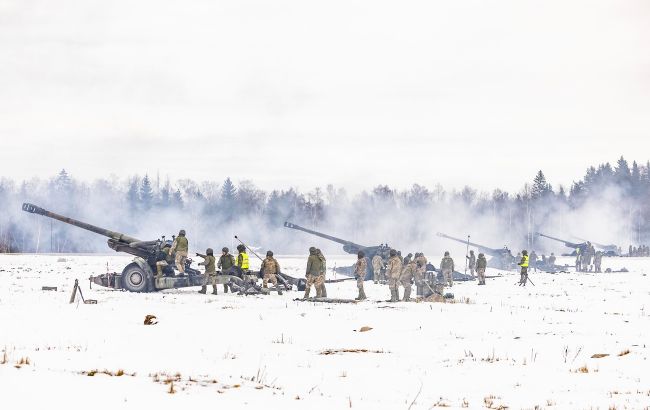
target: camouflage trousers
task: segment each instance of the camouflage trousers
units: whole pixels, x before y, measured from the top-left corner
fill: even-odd
[[[187,257],[187,251],[177,251],[175,257],[175,262],[176,266],[180,273],[185,273],[185,264]]]
[[[474,266],[469,266],[470,272],[473,279],[475,276],[475,272],[476,270]]]
[[[168,264],[165,260],[161,260],[156,262],[156,268],[157,270],[156,277],[162,277],[163,275],[163,271],[164,267],[168,266]]]
[[[444,268],[446,269],[442,269],[442,273],[444,278],[444,281],[447,282],[450,287],[453,286],[453,271],[450,269]]]
[[[381,272],[381,269],[373,269],[373,280],[376,284],[379,281],[383,280]]]
[[[357,287],[359,290],[363,290],[364,288],[364,277],[362,276],[357,276],[356,279]]]
[[[204,280],[203,285],[213,285],[213,286],[216,290],[216,282],[217,276],[216,272],[207,272],[206,271]]]
[[[308,298],[312,284],[317,292],[316,297],[323,297],[323,293],[325,288],[324,284],[325,282],[325,274],[316,275],[306,274],[306,280],[305,293],[304,298]]]
[[[485,268],[478,268],[477,271],[478,278],[479,282],[479,284],[485,284]]]
[[[397,290],[399,286],[400,278],[398,277],[391,277],[388,279],[388,283],[389,289],[393,290]]]
[[[278,284],[276,274],[264,274],[263,279],[263,287],[266,288],[268,287],[268,282],[271,282],[276,288]]]
[[[412,283],[411,285],[411,283],[413,276],[412,274],[402,274],[400,278],[400,282],[403,287],[404,287],[405,291],[409,293],[410,295]]]
[[[528,268],[526,267],[521,267],[520,278],[520,280],[519,284],[525,286],[528,278]]]

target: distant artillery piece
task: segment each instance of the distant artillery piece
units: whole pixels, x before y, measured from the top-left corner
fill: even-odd
[[[441,233],[437,233],[438,236],[458,242],[477,248],[479,252],[494,257],[488,260],[488,267],[503,270],[511,270],[516,268],[515,259],[511,252],[508,248],[492,248],[465,240],[457,238]]]
[[[597,249],[602,251],[603,252],[603,256],[612,257],[616,257],[621,256],[618,246],[614,245],[615,244],[606,245],[591,241],[591,244]],[[587,240],[580,238],[576,238],[582,241],[587,242]]]
[[[151,292],[166,289],[202,286],[205,280],[205,275],[198,270],[191,267],[192,259],[187,258],[185,264],[185,276],[175,276],[176,267],[172,264],[163,268],[163,277],[155,279],[156,263],[160,259],[163,247],[171,241],[164,241],[164,236],[160,239],[149,241],[144,241],[119,232],[112,231],[51,212],[30,203],[23,203],[22,210],[26,212],[40,215],[66,223],[94,233],[108,237],[107,246],[117,252],[123,252],[135,256],[132,263],[128,264],[121,273],[106,273],[89,277],[90,282],[105,287],[116,289],[123,289],[133,292]],[[254,283],[247,279],[240,268],[235,268],[217,275],[216,284],[224,284],[245,292],[254,287]],[[292,282],[298,283],[300,281],[287,275],[281,274],[286,290],[291,289]],[[260,272],[251,272],[250,276],[260,276]]]

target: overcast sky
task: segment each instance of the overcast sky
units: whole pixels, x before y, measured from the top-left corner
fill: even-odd
[[[580,179],[588,165],[616,160],[620,155],[645,162],[650,153],[650,1],[543,0],[477,1],[279,0],[272,1],[162,0],[0,0],[0,176],[19,178],[51,176],[64,167],[79,179],[160,172],[173,178],[252,180],[265,189],[294,186],[305,189],[332,183],[355,191],[383,183],[403,188],[417,183],[461,188],[465,183],[487,191],[497,187],[518,191],[541,168],[554,185]]]

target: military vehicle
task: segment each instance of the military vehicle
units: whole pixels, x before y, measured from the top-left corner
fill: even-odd
[[[360,245],[353,242],[332,236],[305,228],[290,222],[285,222],[284,227],[305,232],[343,245],[343,251],[347,253],[356,255],[359,251],[363,251],[370,262],[377,253],[387,262],[389,254],[391,248],[387,245],[369,246]],[[354,270],[354,264],[353,266],[336,268],[336,272],[346,275],[351,276]],[[371,263],[368,263],[368,268],[364,280],[372,280],[373,276]]]
[[[488,260],[488,267],[503,270],[511,270],[516,268],[516,263],[515,258],[507,247],[501,248],[492,248],[488,247],[461,239],[450,236],[443,233],[437,233],[438,236],[468,245],[477,249],[480,252],[493,257]]]
[[[175,267],[173,263],[163,268],[163,277],[155,279],[156,261],[164,259],[161,257],[163,247],[172,241],[165,241],[164,237],[156,240],[144,241],[119,232],[112,231],[51,212],[30,203],[23,203],[22,211],[40,215],[66,223],[94,233],[108,237],[107,246],[117,252],[122,252],[135,256],[132,263],[128,264],[120,273],[106,273],[89,277],[90,282],[104,287],[127,290],[133,292],[151,292],[165,289],[198,286],[202,286],[206,276],[191,267],[192,260],[188,258],[185,264],[185,275],[175,276]],[[236,268],[217,276],[217,284],[228,284],[232,290],[242,293],[268,293],[266,290],[262,291],[250,278],[250,276],[260,276],[259,272],[252,272],[248,275],[244,275],[240,268]],[[289,281],[300,281],[283,274],[282,278],[286,290],[292,289]]]

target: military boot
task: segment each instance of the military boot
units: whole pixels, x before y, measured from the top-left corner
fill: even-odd
[[[228,291],[228,285],[226,284],[223,285],[224,289],[224,293],[228,293],[229,289]]]
[[[308,288],[306,288],[305,291],[303,298],[304,299],[308,299],[309,297],[310,291],[310,287]]]
[[[398,300],[398,294],[396,289],[390,289],[391,293],[391,297],[390,302],[397,302]]]
[[[327,293],[325,284],[322,284],[321,287],[322,288],[321,291],[321,295],[323,298],[327,298]]]
[[[316,298],[320,298],[324,297],[322,295],[322,287],[318,286],[317,288],[316,286]]]
[[[204,284],[201,289],[202,290],[197,291],[199,292],[197,293],[206,294],[207,288],[206,284],[205,286]]]
[[[360,289],[359,292],[359,299],[357,300],[363,300],[367,299],[365,292],[365,290],[364,289]]]
[[[410,301],[410,296],[411,290],[410,288],[406,288],[404,292],[403,301],[407,302]]]
[[[215,285],[213,285],[213,289],[212,293],[213,295],[217,295],[218,293],[217,286]]]
[[[283,293],[279,285],[276,285],[277,294],[279,295],[283,295]]]

